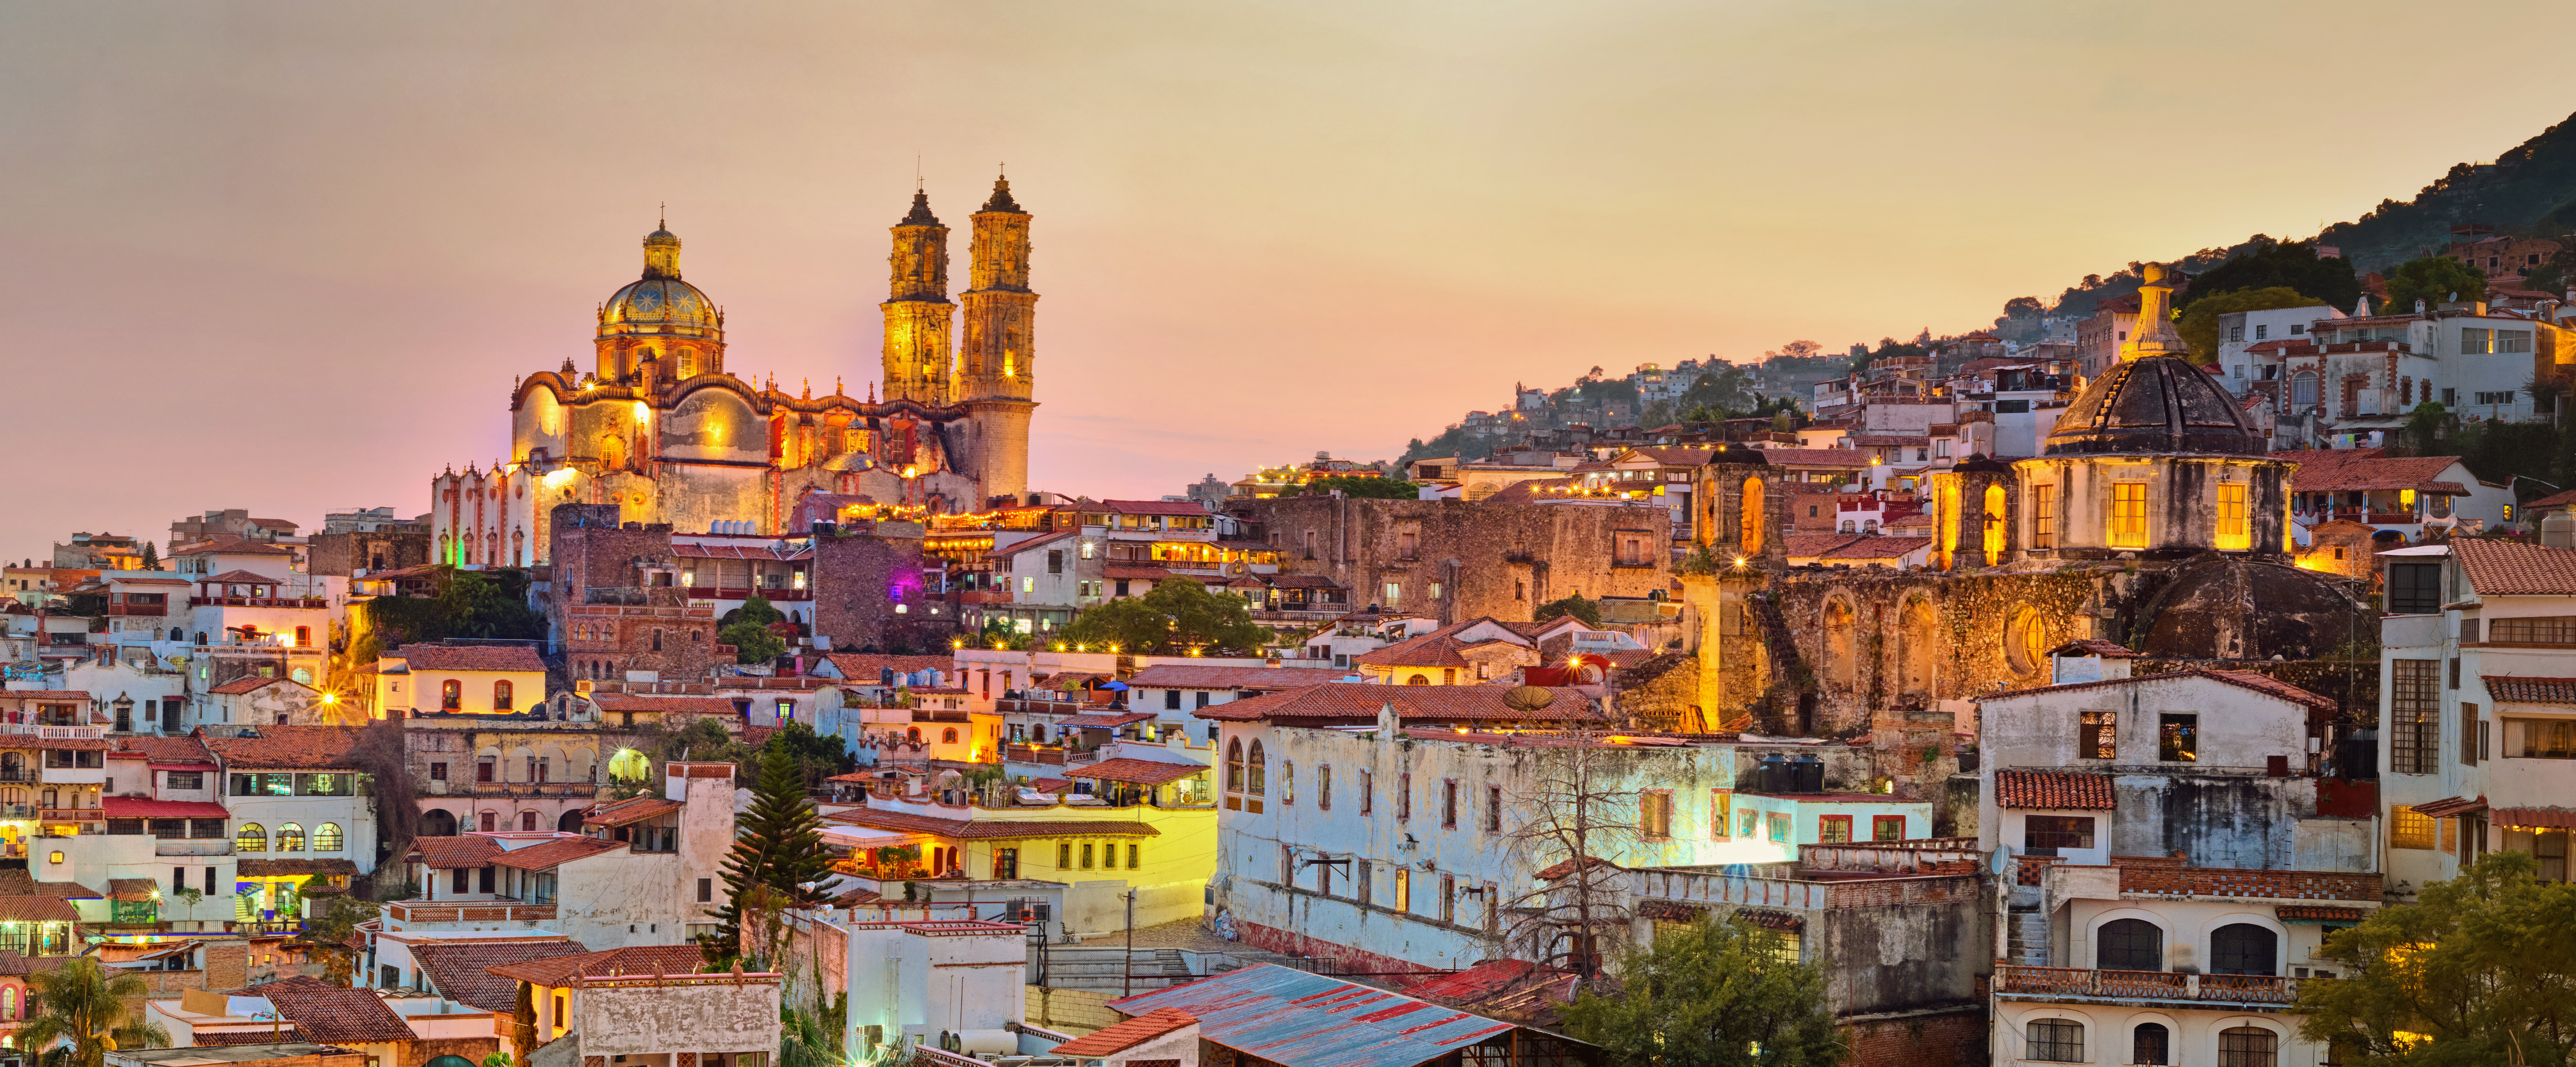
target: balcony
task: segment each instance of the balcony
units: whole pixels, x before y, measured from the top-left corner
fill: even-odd
[[[755,593],[772,602],[793,601],[809,601],[813,599],[813,591],[809,589],[746,587],[688,586],[686,590],[688,598],[703,600],[746,600]]]
[[[98,822],[104,821],[106,817],[102,808],[36,808],[38,821],[61,823]]]
[[[531,905],[511,900],[501,899],[485,901],[435,902],[417,901],[397,902],[387,905],[388,916],[397,923],[437,923],[535,921],[552,921],[558,918],[558,907],[554,904]]]
[[[0,723],[0,740],[9,735],[28,735],[48,739],[102,739],[106,736],[107,725],[75,725]],[[0,747],[7,747],[4,739],[0,741]]]
[[[191,607],[215,606],[304,609],[322,609],[328,606],[327,600],[320,598],[256,597],[213,597],[191,596],[188,601]]]
[[[111,616],[150,616],[155,617],[166,616],[168,607],[164,604],[112,604],[107,607],[107,614]]]
[[[2298,980],[2266,975],[2204,975],[2154,971],[2103,970],[2005,964],[1998,961],[1994,980],[1996,992],[2002,996],[2052,1000],[2148,1000],[2231,1004],[2288,1004],[2296,1001]]]
[[[229,838],[219,839],[160,839],[155,842],[155,855],[162,857],[199,857],[232,855],[234,842]]]
[[[444,785],[446,790],[431,790],[438,795],[520,798],[578,797],[596,797],[598,786],[592,783],[556,782],[457,782],[453,783],[429,783],[434,786]]]

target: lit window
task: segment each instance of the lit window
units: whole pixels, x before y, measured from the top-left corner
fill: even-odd
[[[2222,484],[2217,487],[2216,546],[2220,550],[2239,551],[2249,549],[2251,544],[2247,486],[2240,484]]]
[[[2114,482],[2109,543],[2114,547],[2143,548],[2147,544],[2146,485],[2143,481]]]

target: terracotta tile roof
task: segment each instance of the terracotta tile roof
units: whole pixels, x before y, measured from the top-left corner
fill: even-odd
[[[1853,445],[1865,448],[1880,447],[1914,447],[1929,446],[1930,436],[1898,435],[1853,435],[1849,438]]]
[[[857,681],[872,683],[878,680],[881,668],[890,668],[900,675],[928,671],[952,672],[956,669],[952,658],[947,656],[850,653],[831,653],[823,657],[847,678]]]
[[[2115,806],[2111,776],[2107,774],[2073,771],[2002,770],[1995,773],[1997,804],[2007,808],[2113,810]]]
[[[416,671],[474,671],[540,673],[545,672],[545,666],[535,647],[523,645],[503,646],[466,646],[413,643],[385,654],[385,658],[402,658]]]
[[[1417,636],[1387,647],[1353,657],[1350,662],[1372,666],[1452,668],[1465,668],[1472,664],[1461,653],[1498,644],[1522,647],[1526,646],[1494,639],[1479,641],[1462,641],[1453,636],[1450,628]]]
[[[195,1046],[218,1047],[304,1042],[308,1040],[297,1027],[286,1026],[281,1029],[264,1029],[230,1032],[212,1032],[198,1031],[191,1036]]]
[[[704,955],[696,945],[677,946],[640,946],[570,955],[560,955],[489,967],[491,974],[542,986],[559,987],[574,978],[619,974],[627,976],[703,974],[705,966]]]
[[[2458,456],[2410,457],[2388,457],[2379,449],[2347,449],[2343,450],[2292,450],[2271,453],[2267,458],[2298,463],[2290,488],[2294,492],[2411,489],[2458,494],[2465,492],[2455,481],[2437,481],[2461,461]]]
[[[1210,770],[1206,765],[1170,763],[1127,758],[1117,758],[1067,770],[1066,774],[1075,779],[1093,779],[1122,782],[1151,786],[1178,780]]]
[[[2430,818],[2446,818],[2488,809],[2489,804],[2484,795],[2474,797],[2450,797],[2428,803],[2413,805],[2412,810],[2417,814]]]
[[[2576,594],[2576,549],[2546,547],[2518,542],[2472,538],[2454,538],[2450,543],[2451,554],[2467,577],[2472,588],[2481,596],[2548,595]]]
[[[291,876],[329,875],[354,876],[360,873],[353,861],[341,858],[295,858],[291,859],[241,859],[236,862],[240,875]]]
[[[0,699],[7,699],[27,701],[90,701],[93,695],[86,691],[62,690],[0,690]]]
[[[140,754],[154,763],[184,764],[189,763],[212,763],[212,754],[194,737],[128,736],[117,740],[121,750]]]
[[[492,838],[469,834],[452,836],[424,836],[413,839],[411,854],[426,866],[433,869],[477,868],[493,865],[496,858],[503,850]]]
[[[517,981],[488,972],[490,968],[589,953],[588,949],[578,942],[560,941],[519,942],[433,941],[410,945],[410,953],[428,975],[434,988],[446,997],[483,1010],[506,1013],[515,1010]]]
[[[595,806],[584,818],[583,826],[613,827],[626,825],[681,809],[685,804],[660,797],[639,796]],[[832,780],[840,780],[840,775]]]
[[[231,818],[230,811],[218,802],[178,801],[112,796],[101,797],[101,807],[108,819],[139,818],[189,818],[222,820]]]
[[[2331,699],[2252,671],[2221,671],[2201,669],[2189,669],[2156,674],[2045,686],[2014,690],[1990,695],[1981,699],[2010,699],[2040,694],[2054,694],[2089,689],[2142,684],[2193,677],[2207,678],[2293,702],[2320,711],[2333,712],[2339,707]]]
[[[110,878],[105,896],[109,899],[120,902],[147,902],[158,898],[158,883],[152,878]]]
[[[1276,690],[1314,683],[1332,672],[1308,668],[1227,666],[1180,664],[1158,664],[1139,671],[1125,681],[1132,688],[1158,687],[1175,688]]]
[[[1056,725],[1066,727],[1111,729],[1150,720],[1156,716],[1154,712],[1096,712],[1079,714],[1056,721]]]
[[[35,750],[104,751],[110,747],[109,740],[102,738],[50,738],[32,734],[0,734],[0,749]]]
[[[1572,688],[1549,689],[1555,699],[1536,710],[1522,710],[1506,705],[1504,697],[1516,687],[1496,685],[1429,685],[1423,686],[1326,683],[1233,701],[1193,711],[1193,717],[1225,721],[1267,721],[1314,724],[1375,722],[1382,706],[1391,705],[1401,722],[1459,722],[1566,721],[1598,718],[1589,698]]]
[[[1535,873],[1534,878],[1543,881],[1550,881],[1573,874],[1577,868],[1574,860],[1569,859],[1552,865]],[[1625,870],[1620,865],[1614,862],[1596,857],[1584,857],[1586,867],[1595,868],[1605,867],[1614,870]]]
[[[195,584],[252,585],[281,585],[286,583],[284,579],[261,574],[242,569],[236,569],[211,576],[195,578]]]
[[[1260,575],[1271,587],[1285,589],[1293,588],[1302,589],[1341,589],[1346,587],[1327,576],[1312,574],[1274,574],[1270,575]]]
[[[2254,671],[2238,670],[2212,670],[2206,672],[2209,676],[2230,682],[2318,710],[2328,712],[2339,710],[2339,705],[2332,699]]]
[[[2540,498],[2522,506],[2526,513],[2540,509],[2576,506],[2576,490],[2567,490]]]
[[[2547,807],[2510,807],[2493,809],[2491,822],[2501,826],[2525,828],[2576,828],[2576,809],[2551,806]]]
[[[958,840],[1002,840],[1055,837],[1115,836],[1124,837],[1160,837],[1159,830],[1148,824],[1129,820],[965,820],[870,809],[853,809],[828,816],[824,821],[870,828],[931,835]]]
[[[590,698],[596,706],[606,711],[673,714],[689,714],[720,717],[737,717],[741,712],[730,699],[710,696],[642,694],[595,693]]]
[[[2119,892],[2173,896],[2269,899],[2338,900],[2377,903],[2384,899],[2384,882],[2381,874],[2278,869],[2154,867],[2125,865],[2118,867]]]
[[[533,871],[551,868],[565,862],[627,847],[624,842],[588,837],[573,837],[556,839],[505,851],[492,860],[495,866]]]
[[[265,725],[257,727],[259,737],[203,737],[204,745],[230,769],[258,770],[268,769],[365,770],[356,752],[362,736],[358,728],[334,726]]]
[[[1831,532],[1789,532],[1784,534],[1785,554],[1788,558],[1797,559],[1815,558],[1849,543],[1860,540],[1863,535],[1858,534]]]
[[[298,976],[245,988],[241,995],[268,998],[286,1022],[290,1022],[305,1040],[338,1044],[355,1044],[415,1041],[417,1035],[374,991],[337,986],[315,977]]]
[[[2481,676],[2491,697],[2498,701],[2521,703],[2576,705],[2576,678],[2521,676]]]
[[[0,896],[0,921],[19,922],[72,922],[77,920],[77,914],[64,898],[46,895],[26,895],[22,896]],[[97,899],[96,893],[84,890],[82,899]]]
[[[1003,559],[1079,536],[1079,531],[1067,530],[1023,540],[1004,546],[997,547],[982,554],[982,559]]]
[[[1188,516],[1205,516],[1211,514],[1205,507],[1195,501],[1148,501],[1104,500],[1095,505],[1110,512],[1122,514],[1146,514]]]
[[[166,554],[172,558],[208,553],[271,555],[292,555],[290,549],[270,543],[254,541],[234,535],[224,535],[172,549]]]
[[[282,684],[296,685],[302,688],[311,688],[284,678],[269,678],[245,677],[208,689],[209,694],[222,695],[239,695],[251,693],[271,685]]]
[[[1163,580],[1173,576],[1168,569],[1157,566],[1146,566],[1110,564],[1103,567],[1103,575],[1110,579],[1143,580]]]
[[[1085,1057],[1106,1057],[1198,1023],[1197,1017],[1175,1008],[1164,1007],[1155,1009],[1057,1046],[1049,1055]]]

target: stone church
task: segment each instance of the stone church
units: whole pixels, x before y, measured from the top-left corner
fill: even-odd
[[[830,396],[729,374],[724,311],[704,291],[682,278],[680,239],[663,227],[643,238],[643,272],[600,305],[589,368],[572,361],[519,379],[511,394],[511,445],[508,459],[444,471],[430,482],[434,560],[457,565],[529,567],[549,560],[546,515],[558,504],[614,505],[621,522],[660,523],[682,532],[788,533],[795,517],[898,518],[977,511],[1027,492],[1028,429],[1034,408],[1034,293],[1030,283],[1030,219],[1002,178],[972,219],[970,285],[955,301],[950,297],[948,236],[922,191],[891,232],[890,293],[883,307],[882,398],[847,396],[836,376]],[[955,327],[960,302],[965,310],[962,338]]]

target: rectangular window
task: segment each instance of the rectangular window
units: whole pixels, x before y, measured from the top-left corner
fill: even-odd
[[[2054,547],[2054,530],[2056,522],[2056,488],[2052,483],[2033,486],[2034,517],[2033,522],[2033,548],[2049,549]]]
[[[2458,740],[2460,764],[2475,767],[2479,761],[2479,738],[2480,726],[2478,705],[2463,702],[2459,707],[2460,734]]]
[[[1126,855],[1126,870],[1140,870],[1140,845],[1135,843],[1125,845]]]
[[[2116,712],[2111,712],[2080,712],[2078,758],[2085,759],[2111,760],[2116,758]]]
[[[2024,848],[2036,855],[2056,855],[2058,849],[2089,849],[2095,847],[2095,818],[2090,816],[2029,815],[2025,817]]]
[[[1374,799],[1374,780],[1373,771],[1365,769],[1360,771],[1361,797],[1360,814],[1368,815],[1373,813]]]
[[[1455,906],[1456,896],[1454,875],[1444,874],[1440,878],[1440,898],[1439,909],[1441,921],[1455,923]]]
[[[2391,681],[2389,738],[2390,742],[2390,772],[2402,774],[2429,774],[2435,772],[2439,742],[2438,661],[2429,659],[2394,659],[2390,661]]]
[[[1063,550],[1049,550],[1047,554],[1047,574],[1062,574],[1063,558]]]
[[[1363,905],[1372,904],[1374,888],[1374,866],[1371,860],[1361,859],[1355,861],[1354,887],[1356,900]]]
[[[2393,806],[2391,810],[2390,831],[2390,848],[2431,850],[2435,845],[2435,829],[2434,820],[2417,812],[2410,806]]]
[[[2440,594],[2440,563],[2406,562],[2392,562],[2388,569],[2388,610],[2395,614],[2431,614],[2441,611],[2442,598]]]
[[[1095,847],[1093,843],[1085,842],[1080,845],[1080,868],[1086,870],[1094,869],[1095,860]]]
[[[700,903],[712,903],[712,890],[713,880],[709,878],[698,878],[696,882],[696,900]]]
[[[2079,1022],[2067,1019],[2039,1019],[2029,1023],[2027,1031],[2027,1048],[2030,1059],[2051,1062],[2084,1062],[2083,1024]]]
[[[1739,813],[1739,829],[1736,836],[1749,840],[1754,839],[1758,836],[1762,823],[1762,816],[1759,811],[1746,810]]]
[[[1399,822],[1409,820],[1411,813],[1411,773],[1400,773],[1396,798],[1396,816]]]
[[[2216,547],[2223,551],[2241,551],[2251,548],[2250,517],[2248,502],[2248,486],[2240,484],[2222,484],[2217,487]]]
[[[431,762],[430,767],[430,778],[434,781],[449,781],[448,765],[446,762]]]
[[[1774,813],[1768,816],[1768,826],[1769,838],[1772,842],[1785,843],[1791,841],[1792,825],[1790,815]]]
[[[1400,867],[1394,873],[1394,892],[1393,909],[1401,913],[1410,913],[1410,873],[1408,869]]]
[[[1905,840],[1905,817],[1901,815],[1879,815],[1872,817],[1872,840],[1879,842],[1891,842]]]
[[[1501,788],[1497,786],[1487,786],[1484,827],[1488,833],[1498,833],[1502,830],[1503,796]],[[1665,818],[1668,824],[1670,812],[1670,799],[1667,793]]]
[[[2158,758],[2164,762],[2197,762],[2197,714],[2168,714],[2159,715]]]
[[[2561,646],[2576,646],[2576,616],[2546,616],[2542,617],[2502,618],[2490,620],[2486,629],[2486,643]]]
[[[1057,866],[1059,870],[1073,870],[1073,846],[1069,843],[1059,843],[1058,849]]]
[[[1639,831],[1646,838],[1667,838],[1671,837],[1672,796],[1669,792],[1651,791],[1640,794]]]
[[[1328,765],[1319,765],[1318,770],[1318,810],[1330,810],[1332,794],[1332,768]]]
[[[2146,483],[2142,481],[2120,481],[2113,484],[2109,537],[2111,547],[2143,548],[2147,545]]]
[[[1826,815],[1819,817],[1817,840],[1821,843],[1849,843],[1852,839],[1853,818],[1848,815]]]
[[[2508,717],[2503,719],[2503,742],[2500,755],[2505,758],[2550,759],[2576,759],[2576,719],[2553,719]]]
[[[1383,607],[1393,608],[1401,603],[1402,588],[1400,582],[1390,581],[1384,583],[1384,590]]]
[[[1724,839],[1731,836],[1732,824],[1731,791],[1723,790],[1712,790],[1710,813],[1710,834],[1713,839]]]
[[[175,771],[166,773],[165,788],[173,790],[182,790],[191,791],[203,789],[203,772],[195,771]],[[443,774],[439,777],[444,780]]]
[[[1457,812],[1458,784],[1453,780],[1444,780],[1442,788],[1441,813],[1441,827],[1454,829],[1457,825]]]

